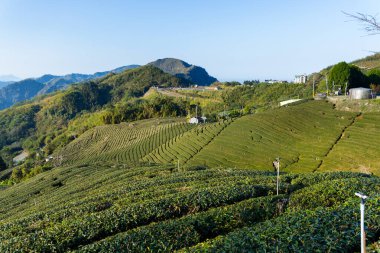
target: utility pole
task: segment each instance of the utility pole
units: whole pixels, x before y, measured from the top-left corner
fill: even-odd
[[[333,84],[332,88],[333,86],[332,91],[334,94],[335,90],[335,84],[333,80]]]
[[[279,180],[280,164],[280,159],[278,156],[275,161],[274,160],[273,165],[277,171],[277,196],[279,193]]]
[[[361,229],[361,253],[366,253],[366,237],[364,223],[364,218],[365,204],[365,200],[369,197],[359,192],[354,194],[361,199],[360,207],[361,219],[360,225]]]
[[[277,196],[279,193],[279,179],[280,165],[280,158],[277,158],[278,163],[277,176]]]
[[[315,78],[313,74],[313,99],[315,96]]]
[[[329,92],[327,91],[329,91],[328,88],[328,79],[326,75],[326,95],[327,97]]]

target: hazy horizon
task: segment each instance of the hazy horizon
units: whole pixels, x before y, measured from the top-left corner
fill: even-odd
[[[370,55],[372,51],[380,51],[376,36],[368,36],[358,23],[349,19],[342,11],[351,13],[360,12],[375,15],[380,8],[380,2],[374,0],[358,1],[353,0],[321,1],[307,2],[299,0],[291,1],[209,1],[205,2],[198,0],[190,2],[164,1],[89,1],[91,0],[55,2],[44,0],[29,1],[25,0],[0,0],[0,32],[7,38],[0,41],[0,75],[14,75],[20,78],[38,77],[44,74],[62,75],[73,73],[81,73],[90,74],[132,64],[142,65],[160,58],[173,57],[205,68],[209,74],[222,81],[258,79],[262,80],[270,78],[292,80],[295,74],[309,74],[341,61],[350,61]]]

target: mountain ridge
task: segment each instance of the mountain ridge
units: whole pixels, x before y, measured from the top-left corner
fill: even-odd
[[[97,72],[93,74],[84,74],[76,73],[68,74],[63,76],[59,76],[50,74],[46,74],[36,78],[30,78],[15,82],[0,83],[0,110],[10,107],[16,103],[31,99],[39,95],[44,95],[58,90],[62,90],[67,88],[70,84],[78,83],[95,79],[103,77],[111,73],[120,73],[126,70],[136,68],[140,65],[127,65],[109,71]]]
[[[10,84],[16,84],[11,86],[0,83],[0,90],[2,96],[0,96],[0,110],[7,108],[17,103],[34,98],[35,96],[44,95],[60,90],[68,89],[66,88],[72,84],[76,84],[104,77],[111,73],[117,74],[130,69],[141,67],[141,65],[133,64],[116,68],[112,70],[100,72],[96,72],[93,74],[89,74],[73,73],[61,76],[59,75],[46,74],[36,78],[31,78],[12,83]],[[142,66],[153,66],[159,68],[164,72],[197,85],[207,86],[217,81],[217,79],[209,75],[205,69],[199,66],[193,65],[181,60],[173,58],[162,58]],[[34,80],[31,88],[25,87],[21,88],[20,85],[27,84],[32,81],[30,80]],[[36,92],[35,88],[40,86],[40,90]],[[8,99],[7,97],[12,97],[12,99]],[[24,82],[25,80],[29,80],[28,82]],[[1,90],[7,88],[6,90],[2,91]],[[12,91],[16,86],[17,88]],[[22,94],[16,94],[20,92]]]
[[[13,83],[12,83],[0,89],[0,110],[7,108],[15,104],[16,103],[24,101],[29,99],[37,95],[39,90],[41,90],[44,86],[43,84],[36,81],[32,79],[26,79],[21,81]]]
[[[217,79],[209,75],[205,69],[196,65],[192,65],[182,60],[174,58],[162,58],[164,59],[159,59],[153,62],[148,63],[148,65],[152,65],[159,68],[165,72],[178,77],[186,79],[198,85],[204,86],[208,86],[217,81]]]

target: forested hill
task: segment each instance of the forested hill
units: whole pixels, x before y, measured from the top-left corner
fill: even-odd
[[[209,75],[204,68],[190,64],[181,60],[172,58],[166,58],[162,59],[159,59],[148,64],[155,66],[159,68],[165,72],[188,80],[196,84],[201,85],[209,85],[217,81],[217,79]]]
[[[126,70],[136,68],[140,65],[130,65],[117,68],[109,71],[99,72],[92,74],[70,74],[62,76],[59,76],[47,74],[42,76],[38,78],[33,78],[27,79],[17,82],[0,82],[0,110],[10,107],[16,103],[31,99],[38,95],[48,94],[58,90],[62,90],[67,88],[71,84],[87,81],[103,77],[110,73],[120,73]]]
[[[27,79],[22,81],[10,84],[0,90],[0,110],[9,107],[18,102],[26,100],[31,98],[35,96],[44,86],[43,84],[36,81],[32,79]]]
[[[62,76],[47,74],[37,78],[33,78],[14,83],[13,85],[9,85],[5,88],[6,84],[0,83],[0,104],[0,110],[11,106],[16,103],[31,99],[38,95],[45,95],[60,90],[66,89],[69,85],[92,80],[104,77],[109,74],[112,73],[118,74],[126,70],[137,68],[141,66],[134,64],[120,67],[109,71],[97,72],[93,74],[86,74],[74,73]],[[195,84],[202,85],[209,85],[218,80],[217,79],[209,75],[205,69],[201,67],[189,64],[181,60],[170,58],[165,58],[147,64],[157,67],[167,73],[188,81]]]
[[[0,145],[1,155],[9,162],[16,152],[21,149],[28,150],[31,154],[44,156],[52,152],[55,148],[67,144],[73,136],[68,136],[66,132],[69,122],[76,119],[75,135],[89,128],[86,118],[95,114],[102,123],[118,123],[122,121],[140,119],[163,115],[153,115],[153,113],[165,113],[167,117],[172,112],[174,117],[180,112],[182,117],[185,113],[174,106],[162,101],[155,101],[156,104],[147,104],[143,101],[137,101],[151,86],[188,86],[191,82],[168,74],[153,66],[144,66],[139,68],[125,71],[119,74],[110,74],[103,78],[75,85],[64,91],[59,91],[52,95],[38,98],[23,105],[15,106],[0,112]],[[39,85],[33,80],[29,80],[34,84]],[[160,110],[161,106],[168,106]],[[41,87],[36,87],[35,92]],[[149,109],[154,107],[154,110]]]
[[[39,81],[45,84],[44,88],[39,91],[39,95],[53,92],[57,90],[61,90],[67,88],[67,86],[71,84],[80,82],[94,79],[103,77],[110,73],[120,73],[124,71],[129,69],[133,69],[139,67],[139,65],[129,65],[114,69],[110,71],[97,72],[93,74],[70,74],[63,76],[59,76],[45,75],[37,79]]]

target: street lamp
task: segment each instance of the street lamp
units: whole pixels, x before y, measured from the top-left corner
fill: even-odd
[[[365,200],[369,197],[365,195],[362,193],[358,192],[354,194],[361,199],[360,209],[361,215],[361,221],[360,225],[361,229],[361,253],[365,253],[366,251],[366,239],[364,224],[364,216],[365,204]]]

